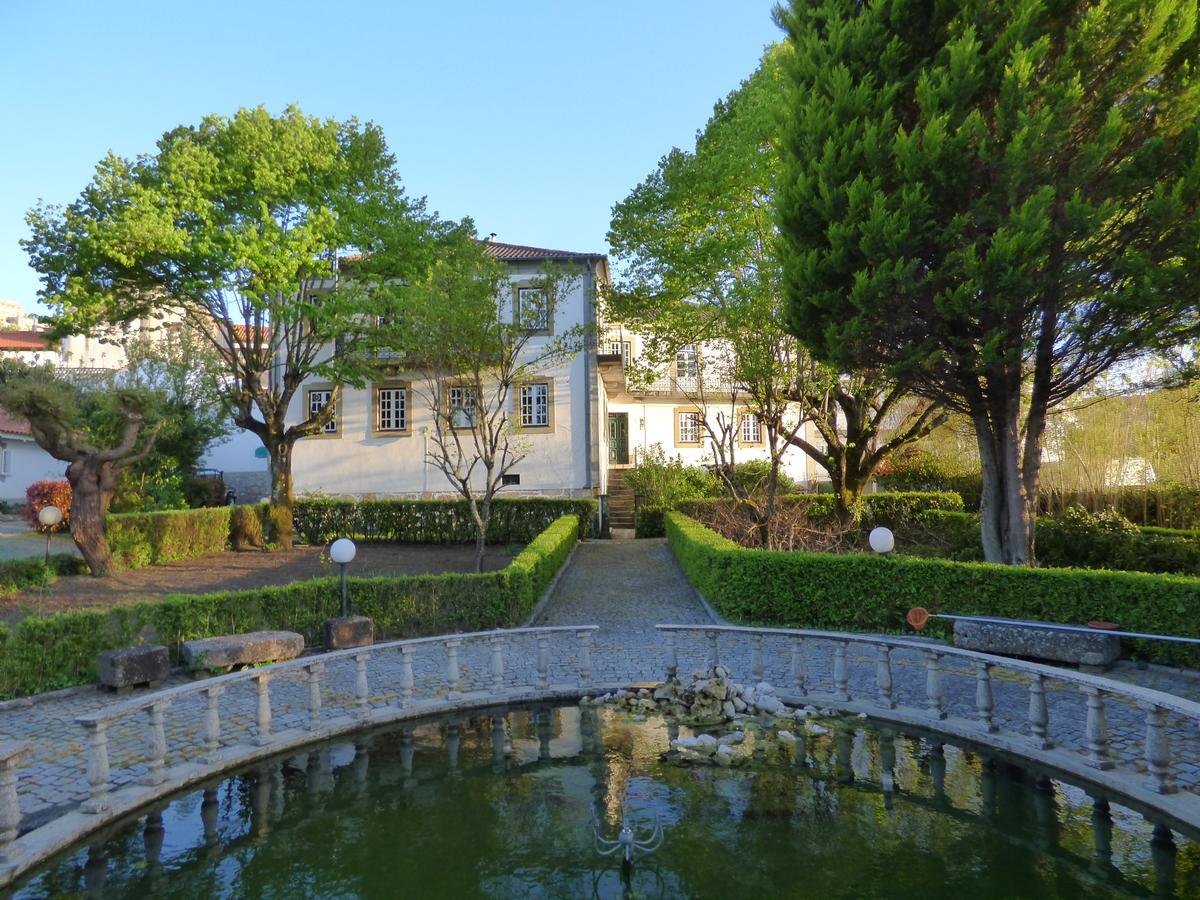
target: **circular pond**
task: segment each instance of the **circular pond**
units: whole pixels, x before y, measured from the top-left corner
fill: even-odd
[[[53,860],[18,887],[15,896],[194,897],[726,897],[737,896],[944,898],[1200,896],[1200,846],[1161,830],[1116,804],[1094,803],[1085,791],[958,748],[849,719],[827,721],[794,744],[771,729],[748,729],[729,767],[686,759],[670,749],[672,738],[691,733],[659,717],[633,718],[615,708],[565,707],[500,711],[384,729],[281,757],[170,799]],[[626,818],[644,844],[660,824],[662,843],[623,867],[620,854],[601,855]]]

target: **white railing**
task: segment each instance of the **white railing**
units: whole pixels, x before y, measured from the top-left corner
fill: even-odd
[[[19,768],[28,744],[0,744],[0,887],[43,858],[117,815],[124,814],[161,795],[247,761],[369,725],[453,709],[583,694],[592,688],[592,641],[597,625],[508,629],[395,641],[317,655],[223,675],[118,702],[76,719],[85,734],[87,795],[77,810],[18,837],[22,818],[17,788]],[[116,786],[110,761],[110,730],[141,718],[145,749],[120,767],[129,770],[145,767],[139,779]],[[271,685],[284,681],[301,683],[303,723],[280,730],[273,727],[279,709]],[[223,718],[222,701],[236,688],[253,685],[253,691],[240,716],[252,710],[253,725],[248,730]],[[200,747],[192,734],[172,746],[166,722],[173,708],[200,725]],[[460,654],[466,649],[481,651],[473,679],[465,679]],[[417,663],[432,664],[437,674],[416,675]],[[339,693],[330,686],[335,674],[351,688]],[[384,674],[372,683],[370,661],[379,662]],[[511,659],[510,647],[516,642],[531,644]],[[284,705],[294,724],[296,704]],[[566,646],[556,664],[551,649],[563,651]],[[380,704],[380,695],[394,697]]]
[[[749,659],[748,676],[757,682],[765,677],[768,658],[787,683],[774,685],[791,702],[833,707],[964,737],[1084,775],[1181,817],[1190,827],[1200,827],[1200,797],[1191,789],[1180,794],[1171,770],[1175,762],[1193,770],[1200,767],[1200,704],[1171,694],[1072,670],[903,638],[819,631],[707,625],[659,625],[665,639],[668,677],[677,676],[681,649],[676,637],[686,633],[706,644],[706,666],[720,664],[722,638],[730,651],[736,643],[739,659]],[[1144,716],[1142,743],[1136,758],[1112,752],[1108,734],[1106,703],[1110,698],[1137,707]],[[1050,734],[1051,712],[1046,693],[1050,682],[1071,687],[1054,695],[1077,696],[1085,711],[1077,748],[1056,742]],[[1027,704],[1023,733],[1004,728],[996,715],[997,674],[1026,694]],[[969,679],[967,695],[973,695],[973,716],[950,715],[946,687],[950,679]],[[853,646],[875,648],[866,664],[875,671],[865,673],[869,690],[852,690],[852,662],[847,651]],[[900,684],[893,667],[893,652],[900,650],[916,656],[924,667],[923,677]],[[830,665],[819,674],[806,671],[805,661],[816,643],[829,646]],[[1180,719],[1192,737],[1173,746],[1166,722],[1169,715]],[[776,656],[768,657],[768,640]]]

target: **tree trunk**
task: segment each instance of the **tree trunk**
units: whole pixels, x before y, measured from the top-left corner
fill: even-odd
[[[1024,474],[1022,470],[1019,425],[1019,397],[1003,403],[997,415],[991,416],[981,411],[973,415],[982,468],[982,487],[980,507],[981,525],[981,541],[986,561],[1014,565],[1029,565],[1031,559],[1033,500],[1026,495]]]
[[[72,539],[89,567],[93,576],[102,577],[110,573],[110,554],[105,535],[104,520],[116,482],[116,475],[111,471],[113,464],[109,462],[100,463],[93,459],[75,461],[68,467],[67,476],[72,489],[71,518],[70,530]]]
[[[267,445],[270,457],[271,479],[271,493],[269,515],[271,539],[280,549],[291,550],[294,543],[294,497],[292,473],[291,469],[293,442],[282,439]]]
[[[475,573],[483,573],[484,558],[486,543],[487,532],[490,520],[491,498],[487,496],[482,503],[482,510],[480,504],[472,497],[469,503],[471,513],[476,525],[475,558]]]

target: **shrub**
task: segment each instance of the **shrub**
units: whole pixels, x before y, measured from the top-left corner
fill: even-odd
[[[1036,532],[1036,553],[1039,566],[1071,566],[1154,572],[1172,572],[1184,574],[1200,574],[1200,543],[1188,532],[1140,529],[1114,508],[1109,508],[1093,515],[1081,506],[1071,506],[1059,516],[1039,519]]]
[[[86,610],[42,617],[28,616],[10,630],[0,629],[0,697],[18,696],[89,682],[94,678],[95,657],[100,651],[152,640],[166,645],[176,656],[184,640],[264,629],[282,629],[300,632],[310,644],[321,641],[324,620],[338,614],[340,603],[338,578],[329,577],[286,585],[199,595],[183,595],[106,610]],[[518,625],[526,619],[579,538],[581,521],[570,515],[559,518],[541,533],[504,569],[497,572],[347,579],[354,613],[372,617],[379,638],[413,637],[455,631],[474,631]]]
[[[47,506],[56,506],[63,514],[62,522],[51,530],[55,533],[65,531],[69,528],[72,499],[72,490],[68,480],[42,480],[29,485],[26,490],[26,501],[23,513],[26,522],[34,529],[43,530],[38,518],[40,511]]]
[[[1127,630],[1200,637],[1200,579],[1181,576],[1071,569],[1041,569],[860,553],[834,554],[745,550],[678,512],[665,516],[668,539],[688,578],[721,615],[742,624],[862,631],[894,631],[902,629],[906,610],[919,605],[936,612],[985,615],[1068,623],[1111,619]],[[1134,641],[1145,656],[1165,663],[1200,664],[1200,652],[1173,644]]]
[[[638,505],[635,523],[635,536],[639,538],[650,538],[661,537],[665,534],[663,517],[667,509],[661,506]]]
[[[202,509],[140,513],[114,514],[106,517],[105,530],[113,567],[117,569],[129,569],[216,553],[227,548],[230,537],[231,507],[216,507]]]
[[[644,458],[634,468],[625,470],[624,481],[632,490],[641,503],[652,507],[671,508],[686,500],[720,493],[723,489],[718,479],[704,468],[684,466],[680,455],[668,459],[661,444],[656,443],[648,448]]]
[[[245,505],[230,507],[230,546],[236,550],[261,549],[265,547],[265,524],[268,507],[267,503],[254,506]]]
[[[90,570],[80,557],[69,554],[55,554],[50,556],[48,561],[38,557],[0,561],[0,596],[32,588],[39,588],[48,584],[57,576],[64,575],[85,574]]]
[[[342,536],[363,540],[429,543],[465,543],[475,540],[475,527],[466,501],[387,500],[365,501],[314,498],[296,500],[294,508],[295,533],[308,544],[321,545]],[[488,538],[489,543],[528,543],[556,519],[568,514],[578,516],[584,536],[590,535],[597,501],[585,499],[505,498],[494,500]]]
[[[768,460],[756,459],[734,464],[733,479],[752,496],[765,496],[771,465]],[[795,482],[781,469],[777,476],[777,492],[780,496],[794,492],[796,488]],[[715,475],[713,479],[716,483],[716,493],[710,491],[710,495],[719,496],[727,493],[724,486]]]

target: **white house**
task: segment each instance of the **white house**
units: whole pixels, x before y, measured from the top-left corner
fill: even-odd
[[[492,241],[486,243],[488,254],[509,264],[512,302],[500,304],[505,310],[519,306],[521,293],[547,261],[569,263],[582,268],[583,277],[555,311],[550,333],[580,325],[601,338],[568,362],[545,370],[535,381],[521,385],[513,399],[513,419],[519,426],[526,457],[513,471],[504,495],[598,497],[608,493],[610,475],[635,464],[652,444],[661,444],[666,454],[696,465],[713,462],[712,450],[697,421],[696,408],[688,400],[689,350],[685,347],[670,374],[654,385],[636,388],[627,383],[625,368],[641,350],[639,337],[597,322],[596,301],[598,289],[610,276],[606,255],[553,250]],[[292,457],[295,491],[367,498],[404,498],[449,496],[453,491],[442,472],[425,462],[433,416],[421,396],[421,380],[410,373],[387,374],[381,369],[380,379],[362,389],[343,387],[338,409],[325,434],[298,441]],[[739,417],[739,459],[767,458],[760,425],[747,409],[729,410]],[[309,378],[294,403],[288,421],[297,422],[330,401],[335,385]],[[789,450],[784,467],[793,478],[806,484],[817,477],[815,468],[800,450]]]
[[[10,415],[0,408],[0,501],[15,503],[24,503],[26,487],[40,480],[60,479],[64,477],[66,463],[53,458],[36,444],[27,421]]]

